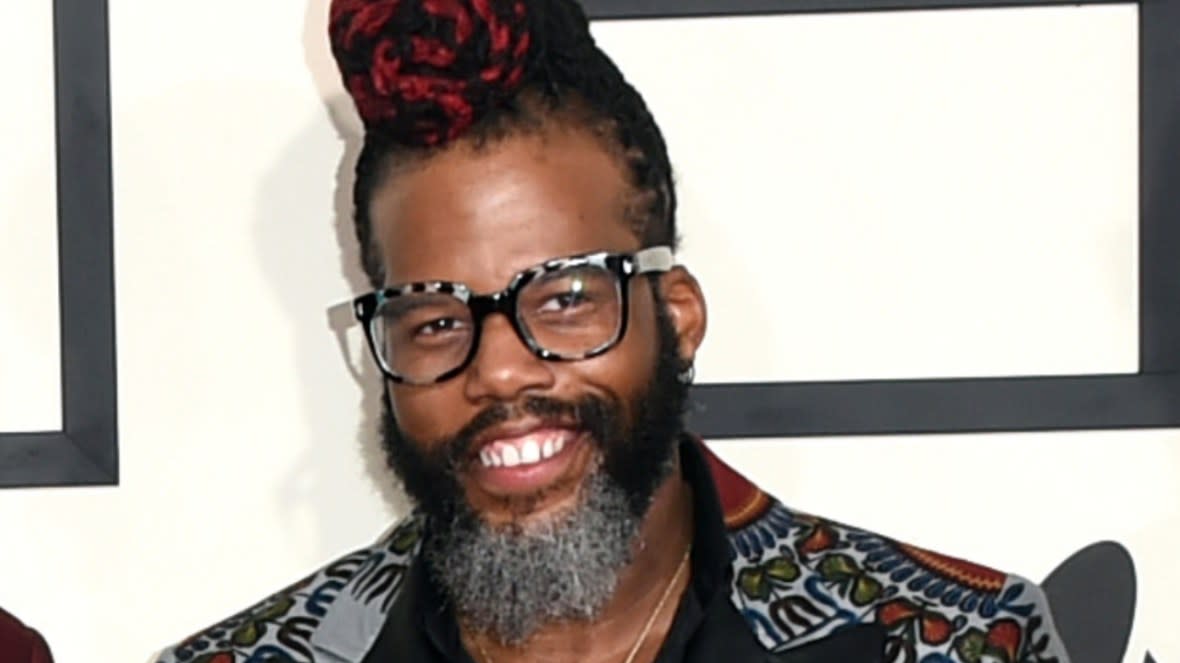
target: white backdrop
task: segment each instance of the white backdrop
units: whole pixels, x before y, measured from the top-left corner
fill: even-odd
[[[5,148],[0,164],[0,273],[0,431],[61,430],[57,278],[52,3],[5,3],[0,9],[0,43],[13,46],[20,56],[0,59],[0,80],[14,94],[4,94],[3,120],[0,124],[0,144]]]
[[[1137,13],[1134,4],[1088,8],[902,12],[607,23],[598,28],[603,43],[647,96],[666,133],[683,190],[684,260],[696,268],[715,307],[721,307],[698,370],[708,380],[843,379],[1123,372],[1137,371]],[[775,342],[749,343],[752,333]]]
[[[603,24],[595,30],[645,92],[667,132],[682,186],[685,260],[701,277],[711,302],[712,328],[699,364],[702,380],[1119,371],[1133,368],[1135,345],[1134,9],[1074,8]],[[323,34],[327,0],[187,3],[111,0],[121,486],[0,491],[0,604],[43,631],[61,663],[146,661],[154,650],[231,613],[379,533],[404,509],[373,450],[374,374],[362,360],[355,377],[336,344],[327,308],[363,289],[346,214],[357,124],[337,82]],[[1180,542],[1180,431],[719,441],[713,448],[792,505],[1039,579],[1075,549],[1098,539],[1115,538],[1132,549],[1141,577],[1139,612],[1129,663],[1151,648],[1160,662],[1180,661],[1180,637],[1169,618],[1180,575],[1171,563]],[[57,320],[10,305],[7,289],[1,313],[48,335]],[[21,390],[18,409],[54,408],[52,390]],[[30,195],[9,218],[45,219]],[[39,48],[42,37],[32,30],[11,34],[9,42]],[[762,68],[708,67],[727,57],[762,63]],[[679,44],[721,43],[712,54],[673,49]],[[54,281],[37,279],[37,297],[54,298]],[[46,245],[44,228],[10,234]],[[781,287],[780,307],[762,297],[771,286]],[[49,252],[25,266],[42,269]]]

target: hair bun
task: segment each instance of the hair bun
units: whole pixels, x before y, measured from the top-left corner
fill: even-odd
[[[524,3],[520,0],[333,0],[330,7],[329,28],[332,50],[346,88],[354,102],[367,131],[379,131],[401,143],[418,146],[434,145],[458,137],[490,104],[515,92],[523,80],[531,40]]]

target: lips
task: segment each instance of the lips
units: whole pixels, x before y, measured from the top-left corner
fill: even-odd
[[[495,427],[478,438],[475,447],[477,460],[469,466],[469,476],[485,493],[504,497],[540,494],[567,482],[578,474],[585,464],[585,454],[579,452],[584,446],[584,432],[574,428],[537,421]]]

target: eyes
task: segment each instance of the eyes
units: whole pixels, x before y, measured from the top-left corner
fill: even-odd
[[[463,331],[468,325],[467,321],[454,318],[437,318],[416,326],[412,333],[416,337],[430,336],[454,332]]]
[[[591,313],[597,302],[595,293],[588,291],[583,280],[569,279],[565,283],[547,285],[542,292],[531,293],[518,304],[518,315],[528,323],[555,324],[564,319],[577,318]],[[472,323],[469,310],[458,311],[453,305],[438,307],[420,307],[393,326],[403,328],[411,339],[426,339],[448,335],[471,333]]]
[[[537,310],[540,313],[551,313],[574,312],[591,304],[591,297],[581,287],[576,287],[568,291],[555,294],[540,303]]]
[[[448,357],[461,355],[477,334],[475,316],[490,306],[511,317],[527,343],[553,353],[582,353],[614,338],[621,323],[622,296],[619,275],[601,266],[580,264],[540,273],[498,294],[472,298],[450,292],[410,292],[385,300],[377,313],[379,323],[375,332],[389,356],[419,357],[421,352],[444,352]],[[511,311],[502,307],[511,302]]]
[[[353,300],[355,315],[363,324],[373,355],[386,377],[401,384],[431,385],[457,376],[476,356],[482,323],[489,315],[503,317],[509,323],[522,345],[540,359],[551,361],[578,361],[602,355],[621,340],[627,323],[627,287],[634,275],[666,272],[675,265],[670,246],[654,246],[632,253],[599,252],[553,259],[516,273],[502,291],[477,294],[463,282],[441,281],[406,282],[378,290]]]

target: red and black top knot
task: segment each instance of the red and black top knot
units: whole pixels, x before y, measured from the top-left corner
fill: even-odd
[[[414,146],[432,146],[456,138],[498,100],[511,96],[523,82],[532,39],[526,8],[523,0],[332,0],[329,27],[333,53],[343,79],[367,131],[380,131],[397,142]]]

